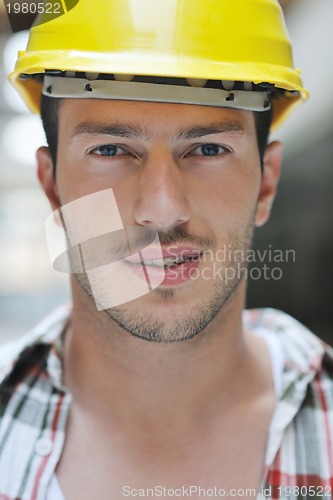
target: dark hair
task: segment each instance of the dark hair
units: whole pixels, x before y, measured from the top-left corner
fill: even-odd
[[[57,158],[58,134],[58,113],[59,109],[60,99],[47,97],[42,94],[41,103],[41,116],[42,122],[53,163],[54,173],[55,177]]]
[[[54,177],[56,172],[58,135],[58,115],[60,99],[56,98],[52,98],[42,95],[41,104],[41,116],[46,137],[49,146],[54,168]],[[272,109],[262,112],[254,112],[255,123],[257,138],[259,152],[260,156],[261,166],[263,170],[263,158],[265,150],[267,146],[272,118]]]
[[[266,111],[260,112],[254,112],[254,116],[257,138],[258,146],[260,158],[261,168],[263,172],[263,160],[265,151],[268,144],[270,128],[271,127],[273,112],[272,113],[272,107]]]

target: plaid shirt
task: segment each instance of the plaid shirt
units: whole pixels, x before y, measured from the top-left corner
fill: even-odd
[[[284,366],[282,378],[282,391],[270,425],[265,462],[264,480],[257,499],[332,498],[333,480],[333,351],[298,322],[282,312],[271,309],[244,311],[244,324],[252,330],[266,328],[280,337],[284,354]],[[65,439],[65,429],[71,403],[71,394],[62,384],[62,370],[59,352],[60,335],[64,328],[70,310],[63,308],[43,322],[21,341],[3,349],[0,358],[0,500],[43,500],[61,454]]]

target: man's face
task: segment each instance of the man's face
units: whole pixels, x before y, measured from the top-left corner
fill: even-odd
[[[243,276],[243,257],[250,245],[255,222],[262,224],[267,218],[276,183],[262,178],[253,113],[244,111],[210,107],[174,104],[96,100],[63,100],[59,112],[59,135],[56,188],[62,205],[81,197],[112,187],[124,226],[146,227],[157,231],[165,256],[189,257],[183,262],[165,267],[166,277],[162,285],[142,297],[106,311],[124,329],[147,340],[174,341],[192,337],[210,323],[231,295],[239,294]],[[84,275],[77,275],[77,294],[90,293],[90,287]]]

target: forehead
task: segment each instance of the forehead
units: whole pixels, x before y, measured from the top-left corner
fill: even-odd
[[[178,137],[182,132],[194,127],[206,127],[219,125],[227,131],[249,135],[255,135],[254,112],[241,110],[196,105],[114,100],[90,99],[63,99],[59,109],[59,131],[67,135],[82,134],[93,129],[88,125],[102,125],[109,126],[113,124],[127,125],[140,131],[140,136],[144,135],[150,138],[159,137]]]

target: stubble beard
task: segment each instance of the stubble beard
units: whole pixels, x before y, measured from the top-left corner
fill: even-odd
[[[238,256],[229,262],[224,263],[220,275],[225,275],[226,268],[234,276],[229,281],[217,279],[211,291],[200,298],[200,302],[196,301],[193,305],[182,308],[182,313],[168,323],[162,319],[157,317],[154,312],[148,313],[139,308],[132,307],[134,300],[129,308],[126,304],[101,311],[100,314],[106,314],[112,320],[124,331],[134,336],[150,342],[166,343],[179,342],[193,338],[205,329],[214,319],[234,294],[242,281],[247,264],[246,260],[239,257],[245,255],[251,246],[254,224],[254,215],[243,229],[241,235],[234,235],[229,239],[228,246],[231,255]],[[172,308],[175,303],[177,288],[165,288],[159,287],[149,293],[164,301],[164,305],[170,304],[170,316],[172,316]],[[92,298],[92,292],[86,275],[80,274],[75,276],[81,288]],[[139,305],[140,298],[135,300]]]

